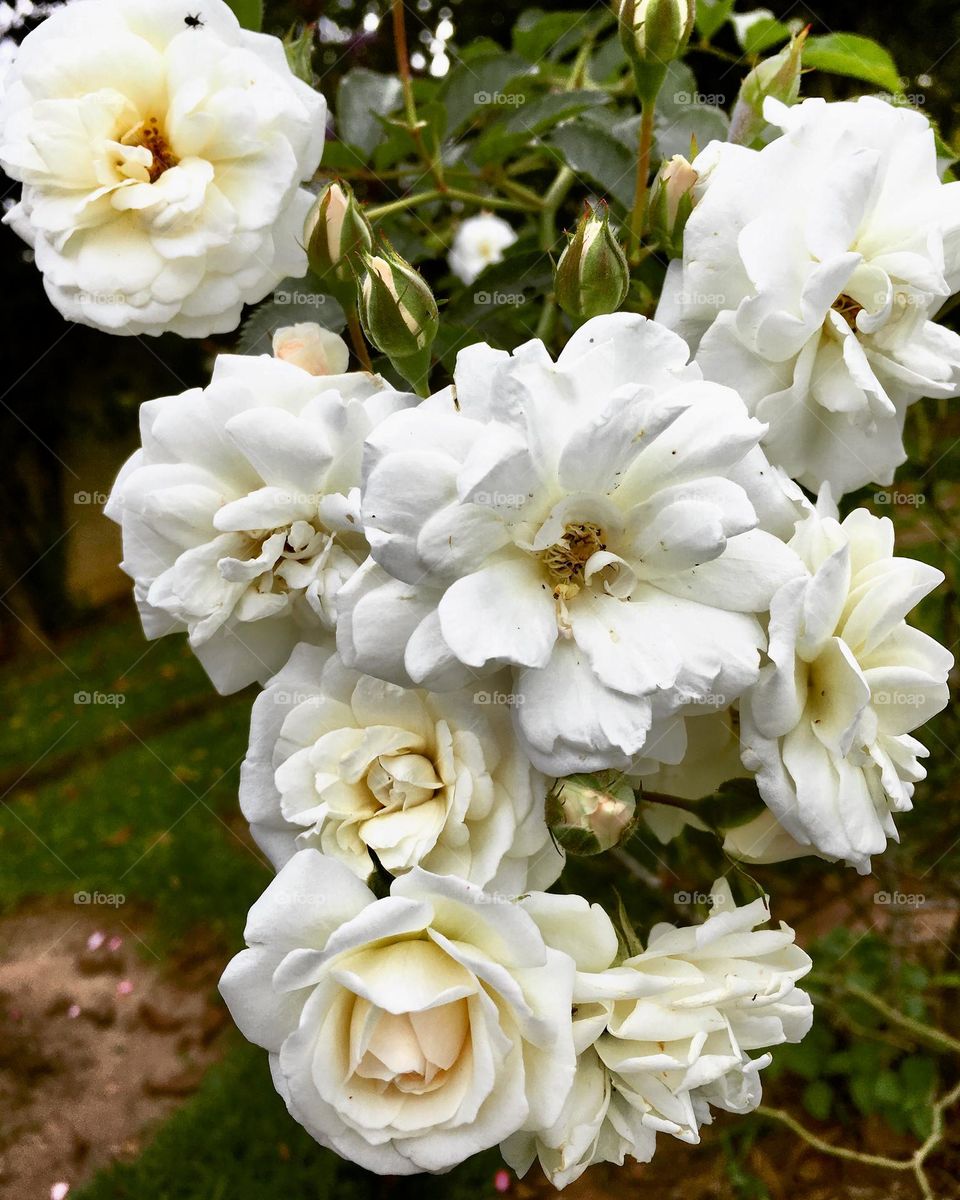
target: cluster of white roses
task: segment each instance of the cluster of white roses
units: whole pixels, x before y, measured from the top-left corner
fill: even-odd
[[[538,340],[507,353],[479,343],[460,352],[452,385],[422,401],[367,372],[349,372],[346,344],[311,325],[278,332],[272,357],[219,356],[209,385],[143,405],[140,448],[119,474],[106,513],[122,525],[125,560],[148,638],[182,630],[221,693],[260,682],[239,798],[254,837],[279,872],[248,917],[247,948],[227,967],[221,989],[243,1033],[269,1051],[274,1081],[293,1115],[322,1143],[378,1172],[443,1171],[495,1144],[519,1172],[536,1159],[558,1187],[597,1161],[649,1160],[658,1130],[694,1143],[712,1107],[743,1113],[759,1103],[763,1048],[803,1037],[813,1012],[797,981],[811,965],[788,928],[757,930],[770,917],[764,899],[738,908],[722,881],[702,926],[653,928],[644,949],[625,950],[608,916],[579,897],[546,893],[565,865],[544,814],[555,781],[588,772],[695,801],[735,776],[753,775],[767,811],[727,834],[727,850],[751,863],[811,853],[867,871],[910,803],[925,750],[909,733],[945,705],[950,654],[904,620],[941,574],[893,553],[893,525],[859,508],[840,522],[833,499],[868,481],[887,484],[901,460],[904,411],[915,399],[960,392],[960,339],[931,319],[960,279],[960,185],[939,182],[932,131],[919,114],[869,100],[766,108],[783,133],[762,150],[712,143],[693,164],[696,202],[655,319],[619,312],[582,323],[555,360]],[[307,264],[297,240],[324,134],[324,100],[290,74],[279,41],[242,31],[221,0],[157,4],[152,0],[79,0],[26,39],[3,98],[0,161],[25,187],[10,219],[33,245],[51,298],[67,316],[123,333],[232,330],[242,308]],[[451,266],[468,282],[512,241],[497,217],[463,228]],[[625,827],[594,792],[584,819]]]

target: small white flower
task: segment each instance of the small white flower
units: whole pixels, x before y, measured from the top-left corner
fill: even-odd
[[[367,440],[362,514],[372,556],[397,585],[369,570],[342,597],[339,648],[347,664],[378,675],[402,653],[408,678],[431,688],[459,686],[507,664],[514,668],[515,718],[531,761],[548,775],[563,775],[603,768],[635,769],[639,760],[678,762],[684,746],[677,717],[719,694],[729,705],[756,676],[763,633],[754,614],[764,611],[774,590],[801,567],[779,538],[758,528],[759,507],[779,529],[784,508],[796,509],[756,446],[764,428],[750,418],[734,391],[702,381],[684,343],[666,329],[635,315],[617,314],[584,323],[554,364],[540,342],[531,342],[511,356],[481,344],[460,353],[451,389],[383,423]]]
[[[794,944],[794,932],[781,922],[779,930],[755,928],[771,919],[765,899],[738,908],[725,881],[714,883],[711,913],[702,925],[679,928],[665,923],[652,928],[646,949],[615,966],[617,939],[609,919],[597,908],[574,896],[534,895],[522,902],[543,932],[547,944],[570,955],[576,963],[574,1038],[579,1057],[576,1079],[561,1116],[551,1128],[515,1134],[502,1148],[506,1160],[522,1175],[536,1158],[558,1188],[577,1178],[592,1162],[622,1163],[627,1154],[644,1163],[654,1156],[656,1132],[666,1132],[688,1143],[700,1142],[699,1126],[711,1120],[710,1105],[743,1114],[761,1102],[759,1071],[771,1061],[768,1053],[752,1059],[749,1052],[802,1039],[813,1021],[810,1000],[795,984],[811,968],[810,958]]]
[[[464,220],[458,227],[448,259],[451,271],[465,284],[470,285],[486,267],[500,262],[503,258],[503,252],[517,240],[517,234],[506,221],[491,213],[482,213]]]
[[[390,1175],[445,1171],[521,1129],[541,1128],[555,1122],[572,1084],[575,1066],[571,1013],[574,965],[569,955],[547,947],[537,925],[521,907],[491,897],[463,881],[415,870],[393,883],[390,895],[378,901],[343,863],[306,848],[290,859],[250,912],[245,935],[249,947],[228,965],[219,987],[243,1035],[269,1051],[274,1083],[292,1114],[317,1141],[369,1170]]]
[[[349,670],[329,650],[302,644],[254,703],[249,750],[241,774],[240,801],[255,838],[278,868],[300,848],[312,846],[343,861],[359,877],[366,880],[374,870],[373,852],[384,868],[395,876],[419,865],[436,874],[453,875],[507,896],[551,885],[559,875],[564,861],[552,843],[544,816],[547,780],[530,766],[517,745],[506,702],[508,681],[439,694],[402,688]]]
[[[349,350],[343,338],[314,322],[306,322],[277,329],[272,338],[272,350],[275,357],[298,367],[315,376],[340,375],[346,373],[349,363]]]
[[[688,338],[706,377],[738,387],[753,415],[770,426],[763,443],[769,458],[814,492],[826,480],[838,495],[871,481],[886,484],[905,457],[901,434],[906,407],[922,396],[953,397],[960,393],[960,335],[933,321],[944,300],[960,286],[960,183],[940,183],[933,131],[924,115],[866,96],[855,102],[829,103],[814,98],[790,109],[768,97],[764,115],[785,132],[758,152],[733,144],[711,143],[696,160],[698,202],[685,228],[683,261],[672,264],[656,316]]]
[[[148,638],[186,628],[195,652],[220,692],[232,692],[255,680],[262,682],[279,670],[298,641],[320,639],[334,629],[336,592],[367,554],[358,508],[362,440],[381,418],[416,400],[366,373],[318,377],[272,357],[219,356],[209,386],[145,403],[140,409],[142,446],[123,467],[104,512],[123,526],[124,570],[134,579],[137,602]]]
[[[8,74],[0,112],[0,162],[9,175],[23,183],[22,198],[5,219],[32,245],[51,301],[69,319],[121,334],[158,334],[168,329],[192,338],[236,328],[243,304],[261,300],[283,277],[304,275],[307,260],[298,238],[312,197],[297,185],[316,171],[324,139],[325,101],[290,72],[280,40],[242,29],[224,0],[156,4],[155,0],[75,0],[57,10],[26,38]]]
[[[884,851],[888,837],[897,837],[893,814],[911,809],[914,784],[926,775],[918,760],[928,752],[910,733],[948,703],[947,675],[954,657],[929,636],[905,624],[905,615],[944,578],[940,571],[923,563],[893,556],[894,529],[891,522],[858,508],[840,524],[828,495],[823,495],[817,511],[799,524],[791,544],[809,572],[786,583],[771,603],[769,663],[740,705],[744,764],[756,772],[760,794],[786,832],[798,843],[832,859],[842,859],[865,874],[870,868],[870,855]],[[777,830],[757,833],[777,838]]]

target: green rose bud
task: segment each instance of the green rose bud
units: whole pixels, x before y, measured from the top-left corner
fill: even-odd
[[[760,138],[767,126],[763,113],[764,101],[769,95],[789,106],[795,103],[799,95],[803,48],[809,29],[805,29],[792,38],[790,43],[776,55],[762,61],[745,77],[732,113],[728,140],[741,145],[753,146]]]
[[[663,81],[668,63],[682,56],[690,37],[694,23],[695,7],[694,0],[620,0],[618,13],[621,44],[633,65],[641,98],[646,102],[652,102]]]
[[[378,254],[362,253],[359,291],[359,312],[363,329],[369,340],[388,357],[399,372],[424,395],[430,362],[430,348],[437,335],[439,324],[438,308],[431,290],[420,274],[388,245],[384,243]]]
[[[555,294],[557,302],[564,311],[576,319],[582,320],[616,311],[624,301],[629,287],[629,270],[625,253],[610,229],[606,205],[593,209],[587,208],[558,262],[555,277]]]
[[[558,844],[569,853],[583,856],[594,855],[613,848],[628,838],[635,828],[637,819],[637,804],[632,788],[622,780],[606,784],[602,776],[577,775],[560,780],[547,799],[546,810],[547,822]]]
[[[369,224],[349,185],[334,181],[320,193],[307,218],[304,229],[304,240],[311,270],[320,279],[327,290],[341,300],[353,298],[358,278],[359,256],[373,247],[373,234]]]
[[[660,245],[672,257],[682,256],[682,234],[694,203],[694,189],[699,174],[683,155],[675,155],[661,167],[652,189],[650,203],[650,222],[651,230]]]

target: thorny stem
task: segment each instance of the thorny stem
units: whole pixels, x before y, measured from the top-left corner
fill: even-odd
[[[867,1004],[891,1023],[909,1032],[918,1040],[948,1052],[960,1054],[960,1041],[941,1030],[933,1028],[911,1018],[869,991],[853,983],[847,983],[842,986],[843,992]]]
[[[409,132],[415,143],[420,156],[440,192],[447,192],[447,186],[444,179],[442,165],[428,150],[424,142],[415,103],[407,42],[404,13],[404,0],[392,0],[391,6],[392,12],[394,39],[398,71],[403,93],[405,113]]]

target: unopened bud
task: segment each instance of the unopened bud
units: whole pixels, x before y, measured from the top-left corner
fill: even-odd
[[[776,55],[762,61],[745,77],[732,113],[728,141],[751,147],[759,139],[768,124],[763,114],[764,102],[768,96],[788,105],[794,104],[799,95],[803,48],[809,29],[805,29],[792,37],[791,42]]]
[[[306,322],[277,329],[273,336],[272,345],[274,357],[290,363],[315,376],[339,375],[347,371],[349,363],[349,352],[346,342],[338,335],[314,322]]]
[[[304,228],[304,243],[307,250],[310,268],[330,293],[340,298],[352,298],[358,277],[359,256],[373,247],[372,230],[351,189],[341,182],[332,182],[320,193],[309,213]]]
[[[559,781],[547,799],[546,819],[556,841],[566,851],[575,855],[594,855],[613,848],[630,836],[636,826],[637,806],[632,788],[622,780],[606,783],[600,776],[576,775]]]
[[[625,254],[610,228],[605,204],[595,209],[587,208],[557,265],[555,281],[555,294],[557,302],[568,315],[582,320],[616,311],[625,299],[629,286],[629,270]]]
[[[693,28],[695,9],[694,0],[620,0],[619,11],[620,40],[633,65],[649,69],[657,89],[668,64],[683,54]],[[648,94],[645,99],[653,98]]]
[[[417,271],[385,243],[377,254],[363,254],[359,294],[359,311],[363,329],[368,338],[419,391],[424,395],[430,362],[430,348],[438,333],[439,317],[436,301],[427,283]]]
[[[683,155],[674,155],[669,161],[663,164],[653,186],[650,202],[650,222],[651,230],[660,245],[672,258],[682,254],[682,234],[694,203],[694,188],[698,180],[698,173]]]

